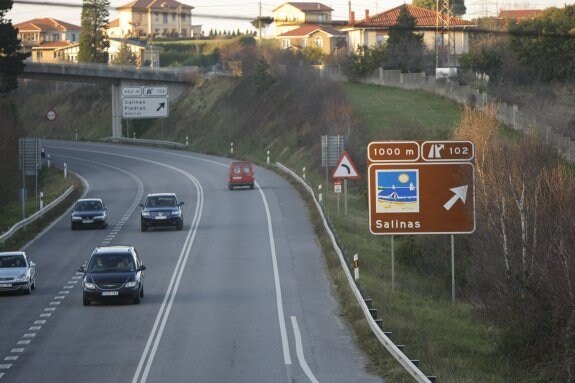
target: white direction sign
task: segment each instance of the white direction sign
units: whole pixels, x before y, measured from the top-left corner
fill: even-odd
[[[126,86],[121,88],[122,108],[122,118],[148,118],[167,117],[169,109],[168,94],[168,86]]]
[[[169,108],[168,99],[167,97],[123,97],[122,102],[123,118],[139,118],[162,117],[167,117]]]
[[[143,97],[147,97],[168,96],[168,87],[166,86],[161,86],[157,87],[143,87]]]

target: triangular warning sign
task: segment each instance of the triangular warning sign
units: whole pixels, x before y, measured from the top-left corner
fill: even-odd
[[[332,178],[337,179],[337,178],[344,179],[357,179],[361,178],[355,166],[351,160],[347,152],[344,151],[341,156],[337,165],[334,170],[332,174]]]

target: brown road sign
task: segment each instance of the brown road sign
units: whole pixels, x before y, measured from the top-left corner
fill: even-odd
[[[469,160],[473,159],[473,144],[467,141],[455,143],[446,141],[444,142],[408,142],[389,142],[390,145],[370,145],[367,151],[377,148],[383,148],[390,153],[400,153],[400,158],[406,158],[406,154],[413,154],[413,143],[417,144],[420,155],[415,162],[371,162],[368,169],[369,189],[369,209],[370,231],[374,234],[439,234],[472,233],[475,228],[474,164]]]

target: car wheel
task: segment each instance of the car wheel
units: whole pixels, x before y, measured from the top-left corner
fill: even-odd
[[[34,290],[36,289],[35,279],[34,279],[31,286],[31,289]]]
[[[24,292],[26,295],[30,295],[32,291],[32,281],[30,280],[28,285],[26,289],[25,288]]]
[[[228,186],[229,190],[233,190],[233,188],[231,184],[228,184]]]
[[[254,189],[254,185],[252,183],[250,186],[251,191],[252,190]]]
[[[141,225],[141,230],[142,232],[146,232],[148,228],[143,222]]]
[[[143,285],[140,291],[140,298],[143,298],[144,296],[144,288]]]
[[[83,305],[85,306],[89,306],[91,303],[89,299],[85,296],[83,296]]]
[[[71,226],[71,230],[76,230],[76,227],[72,222]]]
[[[133,300],[134,305],[135,304],[140,304],[141,302],[141,298],[139,293]]]
[[[176,226],[176,230],[181,231],[183,228],[183,221],[181,221],[177,223]]]
[[[103,223],[101,226],[101,229],[106,229],[108,225],[107,223]]]

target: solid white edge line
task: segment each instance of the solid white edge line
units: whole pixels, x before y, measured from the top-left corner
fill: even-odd
[[[301,335],[296,317],[291,315],[291,320],[294,332],[295,344],[297,357],[299,362],[300,366],[309,380],[313,383],[320,383],[315,377],[305,359],[301,337]]]
[[[292,365],[289,347],[289,341],[287,335],[283,306],[283,301],[282,297],[278,266],[277,262],[276,249],[270,211],[265,195],[257,182],[256,181],[256,186],[262,197],[265,209],[268,226],[268,233],[270,244],[270,248],[273,268],[277,309],[278,313],[278,317],[284,357],[284,363],[287,365]]]

